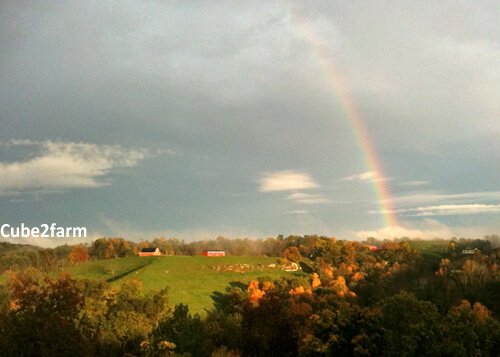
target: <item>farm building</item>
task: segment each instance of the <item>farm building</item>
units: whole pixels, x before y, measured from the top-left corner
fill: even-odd
[[[225,256],[225,251],[223,250],[204,250],[202,254],[203,256],[216,257]]]
[[[161,254],[159,248],[151,248],[147,247],[149,248],[142,248],[139,254],[139,256],[143,257],[146,256],[160,256]]]

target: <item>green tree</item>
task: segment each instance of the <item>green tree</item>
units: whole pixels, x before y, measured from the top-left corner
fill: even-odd
[[[189,312],[188,305],[180,304],[175,306],[173,314],[168,316],[160,321],[158,325],[152,333],[151,345],[161,347],[162,341],[172,342],[176,345],[175,352],[181,354],[188,353],[194,356],[203,356],[208,355],[206,343],[206,333],[204,323],[198,314],[192,316]]]
[[[410,294],[403,292],[381,301],[378,305],[380,313],[379,320],[381,331],[375,331],[374,335],[381,335],[383,346],[383,354],[393,356],[434,356],[435,352],[434,348],[438,342],[437,335],[437,324],[439,317],[436,306],[429,302],[419,300]]]

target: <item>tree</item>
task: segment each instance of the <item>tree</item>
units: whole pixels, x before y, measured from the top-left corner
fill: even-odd
[[[151,345],[161,348],[165,341],[175,344],[175,352],[181,354],[188,353],[194,356],[203,356],[207,355],[205,342],[206,338],[206,333],[203,321],[197,313],[193,317],[189,312],[188,305],[180,304],[175,306],[173,314],[161,320],[159,324],[152,333]]]
[[[35,269],[30,268],[23,271],[11,273],[6,283],[8,292],[9,307],[0,323],[0,355],[7,356],[27,356],[31,355],[48,356],[67,355],[78,356],[89,354],[77,324],[77,319],[83,305],[83,296],[76,281],[72,279],[65,273],[56,278],[45,276]]]
[[[458,305],[450,309],[440,328],[442,342],[440,344],[440,354],[454,356],[497,356],[500,352],[500,323],[491,317],[490,311],[480,303],[476,303],[472,306],[468,300],[462,300]]]
[[[378,305],[380,313],[379,319],[381,331],[377,332],[382,336],[384,355],[415,356],[432,356],[436,354],[433,349],[437,343],[437,322],[439,318],[436,306],[429,302],[419,300],[410,294],[403,292],[383,300]]]
[[[296,263],[300,262],[301,258],[301,256],[300,252],[298,248],[294,246],[287,248],[283,251],[282,256],[284,258],[288,260]]]
[[[69,256],[69,260],[74,264],[77,264],[81,262],[85,262],[89,260],[89,254],[87,248],[81,244],[79,244],[74,246]]]

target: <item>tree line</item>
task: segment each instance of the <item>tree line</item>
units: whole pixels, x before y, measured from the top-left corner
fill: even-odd
[[[498,257],[490,254],[492,244],[482,240],[451,240],[441,251],[430,254],[414,249],[409,240],[354,242],[319,236],[277,237],[268,247],[282,249],[276,256],[280,261],[295,261],[303,270],[278,281],[264,276],[251,282],[232,282],[225,291],[212,293],[213,305],[204,316],[192,315],[186,305],[171,306],[168,302],[168,290],[145,291],[138,280],[130,280],[119,286],[99,281],[75,280],[63,272],[58,276],[30,268],[9,272],[4,290],[0,294],[0,355],[11,356],[45,355],[104,356],[317,356],[325,355],[370,356],[500,356],[500,275],[497,268]],[[109,258],[136,248],[121,241],[105,240],[87,248],[90,257]],[[225,239],[216,239],[213,249],[226,249]],[[462,248],[479,248],[469,255],[460,254]],[[372,250],[366,243],[377,244],[377,250]],[[191,247],[204,248],[206,242]]]

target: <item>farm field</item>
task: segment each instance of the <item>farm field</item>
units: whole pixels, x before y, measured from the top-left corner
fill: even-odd
[[[212,306],[211,296],[215,291],[224,292],[230,282],[241,282],[246,284],[251,280],[261,276],[267,276],[273,279],[278,279],[284,276],[303,276],[302,272],[287,272],[277,268],[269,268],[269,264],[276,263],[276,258],[270,257],[240,256],[212,257],[192,256],[164,256],[160,257],[131,257],[94,261],[66,268],[75,278],[102,279],[118,284],[128,279],[137,278],[141,280],[145,289],[159,289],[169,287],[169,300],[172,305],[182,303],[188,305],[191,312],[203,314],[205,310]]]
[[[445,240],[439,239],[441,240],[410,240],[409,243],[411,247],[419,251],[424,254],[424,253],[431,254],[436,254],[440,255],[445,254],[450,241],[449,240]]]

